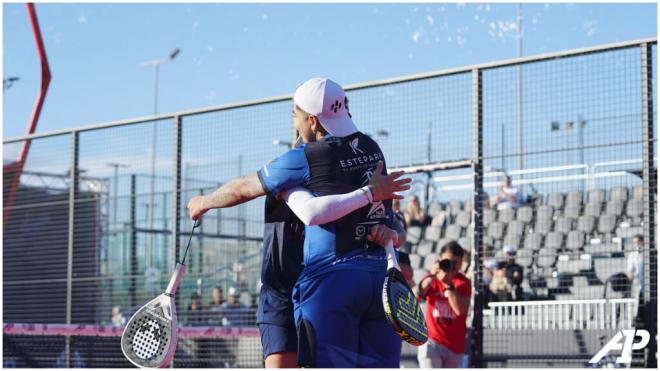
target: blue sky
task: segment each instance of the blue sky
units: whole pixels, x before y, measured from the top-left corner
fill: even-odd
[[[310,77],[324,75],[346,84],[516,57],[516,4],[462,4],[36,4],[53,77],[37,131],[41,132],[152,114],[153,69],[140,67],[141,62],[166,56],[174,47],[183,50],[174,62],[161,67],[159,112],[168,112],[242,100],[291,93],[297,84]],[[528,55],[654,36],[657,28],[656,4],[535,4],[523,4],[524,54]],[[3,136],[12,137],[24,135],[39,84],[39,63],[24,4],[4,4],[3,78],[16,76],[21,79],[3,94]]]

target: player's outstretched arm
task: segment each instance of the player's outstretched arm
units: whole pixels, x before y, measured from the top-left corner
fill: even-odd
[[[403,175],[403,171],[387,175],[381,175],[383,164],[379,162],[368,186],[363,187],[349,193],[316,197],[307,189],[303,187],[295,187],[286,191],[281,195],[287,204],[300,220],[307,225],[316,225],[325,224],[339,219],[371,202],[402,197],[396,193],[408,190],[411,178],[398,179]]]
[[[247,202],[253,199],[266,194],[266,192],[256,173],[249,175],[235,178],[224,184],[211,194],[193,197],[187,205],[190,216],[193,220],[196,220],[206,213],[210,209],[230,207]]]

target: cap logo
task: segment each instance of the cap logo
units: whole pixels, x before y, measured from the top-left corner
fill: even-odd
[[[335,113],[341,108],[342,104],[342,103],[336,100],[331,106],[330,109],[331,110]]]

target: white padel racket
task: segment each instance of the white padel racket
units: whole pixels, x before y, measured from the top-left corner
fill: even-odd
[[[195,228],[199,226],[199,219],[194,225],[182,261],[177,263],[173,274],[165,292],[142,307],[131,317],[124,329],[121,339],[121,348],[124,355],[131,363],[142,368],[163,368],[168,366],[172,360],[176,350],[178,330],[176,312],[175,293],[186,271],[185,260]]]

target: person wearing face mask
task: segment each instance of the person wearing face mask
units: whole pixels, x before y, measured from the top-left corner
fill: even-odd
[[[465,350],[467,330],[466,323],[470,303],[471,291],[471,281],[459,271],[465,252],[457,242],[453,241],[442,247],[439,259],[436,260],[432,270],[420,280],[419,288],[420,296],[427,301],[425,317],[428,328],[428,342],[419,348],[418,359],[420,368],[460,368]]]

